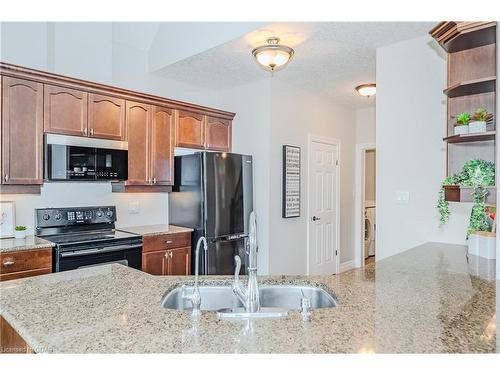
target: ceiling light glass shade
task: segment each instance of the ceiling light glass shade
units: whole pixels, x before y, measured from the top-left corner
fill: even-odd
[[[271,38],[267,40],[268,45],[261,46],[254,49],[252,53],[256,60],[259,65],[264,69],[272,72],[278,70],[283,69],[288,63],[294,54],[294,50],[287,46],[279,45],[279,38]]]
[[[376,93],[376,84],[374,83],[370,83],[372,84],[365,84],[357,86],[355,89],[361,96],[369,97],[375,95]]]

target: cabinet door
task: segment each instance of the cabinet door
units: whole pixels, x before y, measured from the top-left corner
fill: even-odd
[[[89,134],[91,137],[115,140],[125,140],[125,100],[97,94],[90,93],[88,97],[88,124]]]
[[[2,81],[2,169],[3,174],[2,179],[4,184],[20,185],[29,184],[43,184],[43,84],[31,81],[3,76]]]
[[[51,85],[44,85],[44,131],[52,133],[80,136],[88,136],[87,120],[88,94],[82,91]]]
[[[169,255],[170,260],[169,262],[168,275],[190,275],[190,258],[191,248],[189,247],[184,248],[169,250],[170,254]]]
[[[153,184],[162,185],[173,185],[173,114],[173,110],[167,108],[154,106],[153,111],[152,134],[151,149],[151,174]]]
[[[181,147],[204,149],[204,115],[184,111],[178,111],[178,118],[176,126],[176,146]]]
[[[143,185],[151,183],[150,166],[150,150],[151,134],[150,136],[152,117],[152,106],[147,104],[126,101],[126,121],[128,141],[128,177],[127,184],[132,185]]]
[[[153,275],[166,275],[168,271],[168,264],[169,260],[168,256],[168,252],[164,250],[151,252],[143,253],[142,258],[142,271],[146,272]]]
[[[227,151],[231,151],[231,121],[226,119],[221,119],[213,117],[208,117],[205,126],[205,147],[210,150]]]

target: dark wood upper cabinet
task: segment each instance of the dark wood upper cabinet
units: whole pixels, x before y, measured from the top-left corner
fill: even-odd
[[[204,148],[204,115],[186,111],[179,111],[176,126],[176,146],[180,147],[195,148],[201,149]]]
[[[172,109],[155,106],[153,109],[153,118],[151,136],[151,174],[153,184],[162,185],[173,185],[173,145],[174,137],[173,133],[174,119],[174,114]]]
[[[151,183],[150,160],[151,125],[153,109],[151,105],[136,102],[126,101],[126,123],[128,135],[128,177],[127,184],[134,185],[146,185]]]
[[[90,93],[88,95],[88,133],[90,137],[115,140],[126,140],[125,112],[125,100],[114,97]]]
[[[2,137],[2,183],[13,185],[35,185],[43,183],[43,84],[33,81],[3,76],[2,81],[2,125],[1,129]]]
[[[210,150],[227,151],[227,152],[231,150],[231,121],[226,119],[221,119],[213,117],[208,116],[205,125],[205,147]]]
[[[80,136],[88,136],[87,110],[88,104],[88,93],[80,90],[71,89],[52,85],[44,85],[44,132]]]

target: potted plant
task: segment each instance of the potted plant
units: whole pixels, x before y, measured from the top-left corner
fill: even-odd
[[[486,132],[486,128],[487,122],[492,120],[493,116],[493,115],[483,108],[477,108],[469,122],[469,133],[477,133]]]
[[[25,226],[19,225],[15,227],[15,238],[20,239],[22,239],[26,237],[26,231],[27,227]]]
[[[457,135],[464,134],[468,134],[469,132],[469,128],[470,114],[465,112],[463,112],[457,116],[457,120],[455,125],[454,128],[454,134]]]
[[[440,226],[444,225],[450,217],[449,204],[445,199],[444,187],[452,185],[457,186],[468,187],[472,188],[473,205],[466,238],[469,238],[470,234],[476,231],[487,231],[490,226],[488,211],[485,204],[488,193],[487,187],[495,186],[495,164],[479,159],[473,159],[464,164],[462,171],[451,176],[446,177],[442,183],[439,193],[437,206],[440,216]]]

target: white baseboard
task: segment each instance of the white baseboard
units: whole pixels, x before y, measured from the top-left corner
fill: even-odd
[[[352,260],[348,261],[347,261],[340,264],[340,268],[339,273],[341,273],[345,272],[354,268],[354,261]]]

